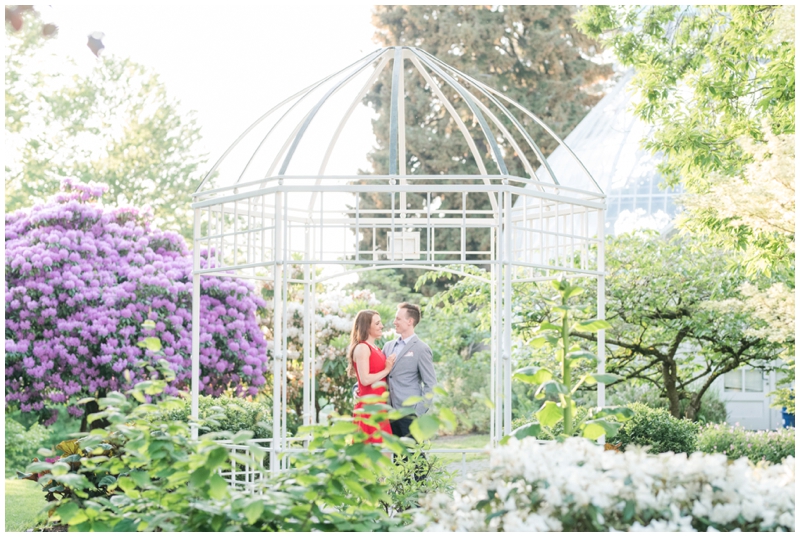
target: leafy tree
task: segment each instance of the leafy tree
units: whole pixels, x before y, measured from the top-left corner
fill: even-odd
[[[732,214],[728,203],[718,210],[713,203],[693,212],[690,227],[710,234],[726,245],[751,249],[749,269],[771,272],[779,265],[793,275],[794,229],[765,229],[744,217],[748,209],[764,203],[763,194],[752,198],[750,190],[775,190],[743,175],[749,163],[759,159],[757,147],[764,145],[771,135],[779,137],[795,133],[795,77],[794,6],[735,5],[698,7],[660,6],[587,6],[578,15],[578,28],[609,46],[622,64],[637,69],[632,85],[637,90],[639,101],[634,111],[637,116],[655,127],[645,147],[665,155],[658,168],[671,186],[680,183],[692,194],[710,194],[716,202],[715,186],[739,189],[744,204],[738,204]],[[780,182],[793,182],[793,151],[790,174]]]
[[[769,338],[784,345],[788,376],[781,382],[790,383],[794,380],[794,197],[795,67],[794,6],[735,5],[729,6],[680,7],[676,6],[630,7],[588,6],[578,15],[578,26],[590,36],[598,38],[611,47],[622,64],[636,68],[634,83],[640,98],[634,113],[655,127],[646,147],[665,156],[659,168],[669,184],[683,183],[689,194],[683,201],[687,209],[678,224],[685,229],[706,235],[720,247],[744,250],[744,257],[735,257],[754,279],[725,301],[725,309],[755,315],[765,327],[752,330],[770,333]],[[776,404],[793,407],[790,389],[781,388]],[[771,284],[756,283],[757,273],[776,276]]]
[[[163,357],[175,373],[167,391],[172,394],[189,385],[191,372],[191,257],[181,236],[152,226],[151,216],[132,208],[107,209],[96,203],[106,186],[64,181],[65,192],[43,205],[5,215],[5,327],[6,405],[18,405],[22,412],[33,412],[50,424],[59,416],[54,406],[67,404],[72,415],[85,417],[86,412],[76,404],[85,397],[101,397],[114,390],[126,389],[147,377],[142,366]],[[200,390],[215,396],[232,387],[238,395],[257,393],[266,373],[266,342],[257,324],[256,308],[265,305],[248,284],[208,275],[201,282]]]
[[[668,400],[670,413],[676,417],[696,418],[702,404],[702,398],[714,381],[728,372],[746,365],[761,368],[772,367],[772,362],[780,357],[785,346],[754,330],[766,328],[764,321],[742,310],[727,311],[715,306],[714,301],[741,297],[740,288],[746,280],[744,268],[728,263],[729,253],[704,246],[698,238],[677,236],[658,238],[652,232],[618,237],[610,241],[606,252],[607,282],[607,318],[613,327],[606,332],[607,371],[652,385]],[[595,341],[596,335],[577,332],[576,336]],[[682,417],[680,402],[683,398],[689,400]]]
[[[570,132],[602,96],[592,87],[612,74],[610,66],[589,60],[599,49],[599,44],[573,28],[573,6],[500,6],[490,9],[485,6],[376,6],[372,22],[377,29],[376,41],[384,45],[406,45],[419,47],[462,71],[503,92],[535,113],[561,136]],[[407,170],[412,174],[476,174],[478,170],[471,152],[453,119],[417,71],[407,64],[405,87]],[[369,156],[374,173],[388,174],[391,70],[387,70],[364,100],[378,114],[373,124],[378,146]],[[555,147],[555,142],[527,116],[519,119],[547,156]],[[361,208],[391,207],[388,195],[361,194]],[[461,194],[441,195],[433,200],[442,210],[461,209]],[[437,230],[437,242],[459,244],[458,231]],[[490,209],[488,198],[468,197],[468,209]],[[478,245],[486,246],[491,237],[487,234],[470,238],[467,250],[479,250]],[[475,137],[478,150],[486,162],[491,162],[490,149],[480,135]],[[510,174],[528,176],[517,159],[508,158]],[[404,271],[404,283],[410,287],[419,275],[419,271]],[[423,200],[408,194],[409,207],[422,207]],[[472,115],[464,108],[459,111],[465,123],[472,124]],[[387,236],[383,233],[375,239],[379,248],[385,248]],[[372,231],[364,229],[364,244],[372,245]],[[511,146],[500,140],[509,156],[515,152]],[[532,163],[537,161],[532,152],[527,157]],[[423,249],[428,237],[421,237]]]
[[[85,181],[100,178],[109,186],[108,198],[119,205],[152,206],[160,227],[181,232],[186,238],[191,236],[189,196],[201,178],[200,171],[206,157],[197,153],[196,144],[200,138],[200,130],[193,113],[184,114],[178,101],[168,95],[164,84],[154,72],[128,59],[102,56],[89,74],[75,73],[44,72],[40,59],[51,54],[52,48],[41,39],[41,21],[30,16],[20,32],[11,32],[7,23],[6,72],[6,211],[36,204],[58,191],[61,177],[73,177]]]

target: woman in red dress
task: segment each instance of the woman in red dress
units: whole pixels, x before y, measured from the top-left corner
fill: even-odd
[[[351,334],[351,343],[348,350],[348,373],[352,376],[356,376],[358,383],[357,395],[359,398],[369,395],[383,396],[387,390],[385,381],[381,382],[389,373],[394,365],[395,355],[391,355],[387,358],[382,351],[375,346],[375,340],[382,336],[383,326],[379,314],[372,310],[362,310],[356,316]],[[354,412],[355,423],[369,436],[368,443],[382,443],[382,438],[377,430],[391,434],[391,427],[388,420],[380,422],[379,429],[365,423],[357,418],[365,418],[369,415],[358,411],[366,405],[360,401],[355,405]]]

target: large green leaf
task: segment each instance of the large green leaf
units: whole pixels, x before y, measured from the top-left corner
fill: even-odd
[[[359,427],[351,421],[338,420],[332,425],[328,429],[329,435],[341,435],[350,434],[354,433],[359,430]]]
[[[409,430],[413,437],[419,442],[426,440],[434,436],[438,430],[439,426],[439,420],[434,416],[428,414],[424,414],[412,422],[409,428]]]
[[[542,428],[540,424],[534,422],[519,427],[512,431],[510,436],[520,439],[520,440],[527,437],[537,437],[541,434]]]
[[[577,331],[594,333],[600,330],[613,328],[607,321],[598,319],[591,319],[593,320],[582,321],[575,324],[572,329]]]
[[[563,417],[563,411],[554,401],[546,401],[542,408],[535,414],[538,421],[542,426],[550,428],[559,422]]]
[[[439,412],[439,417],[445,426],[447,430],[452,431],[456,430],[457,424],[457,420],[456,416],[453,411],[448,408],[442,408]]]
[[[153,352],[157,352],[161,350],[162,346],[160,339],[155,337],[146,337],[136,345],[142,347]]]
[[[549,322],[544,322],[539,325],[539,330],[542,331],[546,331],[550,330],[561,331],[562,327],[551,323]]]
[[[606,373],[596,373],[592,374],[586,375],[586,383],[589,385],[593,385],[599,382],[602,383],[607,384],[623,380],[623,377],[614,374]]]
[[[264,507],[263,500],[256,498],[251,501],[244,509],[243,512],[248,521],[249,524],[253,525],[260,517]]]
[[[583,429],[582,434],[583,436],[592,440],[596,440],[602,436],[613,437],[622,425],[602,419],[594,419],[586,422]]]
[[[520,369],[513,373],[512,378],[526,383],[538,385],[553,379],[553,374],[548,368],[540,368],[531,366],[533,367],[527,367]]]
[[[535,398],[541,398],[547,395],[564,395],[569,393],[568,388],[561,382],[555,379],[553,379],[541,384],[535,393]]]
[[[423,398],[420,396],[411,396],[406,399],[402,402],[402,406],[413,406],[423,401]]]
[[[216,473],[215,473],[210,477],[209,484],[209,496],[213,499],[220,500],[226,497],[228,488],[228,484],[223,477]]]

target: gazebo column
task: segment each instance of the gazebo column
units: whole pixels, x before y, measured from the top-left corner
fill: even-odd
[[[309,261],[311,257],[310,250],[310,232],[309,223],[306,221],[304,233],[306,249],[305,251],[304,282],[303,319],[304,324],[303,333],[303,425],[307,426],[312,424],[313,421],[311,415],[313,411],[312,388],[313,379],[311,367],[311,360],[313,359],[311,330],[312,322],[311,316],[314,314],[314,310],[310,308],[311,304],[311,295],[313,291],[311,286],[310,267]]]
[[[273,242],[275,246],[273,272],[273,409],[273,435],[270,456],[270,471],[272,475],[276,475],[278,471],[278,455],[282,442],[282,371],[282,364],[284,353],[283,344],[282,318],[284,297],[283,296],[283,231],[282,227],[283,221],[283,192],[278,191],[275,195],[275,223],[274,230],[275,236]]]
[[[200,225],[200,209],[194,209],[193,249],[193,274],[192,297],[192,335],[191,366],[191,416],[192,420],[191,431],[192,439],[198,439],[198,429],[197,422],[199,418],[199,379],[200,365],[199,360],[200,340],[200,273],[200,253],[199,249]],[[210,257],[210,251],[207,255]]]
[[[597,318],[604,320],[606,315],[605,277],[605,211],[602,209],[598,211],[598,252],[597,269],[600,274],[597,279]],[[605,330],[599,330],[597,334],[597,369],[600,374],[605,373]],[[597,404],[601,408],[605,406],[605,383],[598,383]],[[604,435],[601,439],[603,443],[605,439]]]
[[[503,352],[502,356],[503,368],[503,420],[502,435],[507,435],[511,433],[512,415],[512,378],[512,361],[511,357],[512,345],[512,253],[512,215],[511,192],[507,191],[503,194],[504,198],[503,208],[505,221],[503,235],[504,240],[503,257]],[[504,178],[503,183],[508,186],[508,180]]]

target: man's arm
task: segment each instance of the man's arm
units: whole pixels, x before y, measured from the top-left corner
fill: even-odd
[[[426,411],[430,408],[432,400],[426,397],[428,394],[432,394],[434,386],[437,384],[437,381],[432,359],[432,350],[426,345],[418,361],[418,369],[420,377],[424,385],[423,390],[424,403]]]

